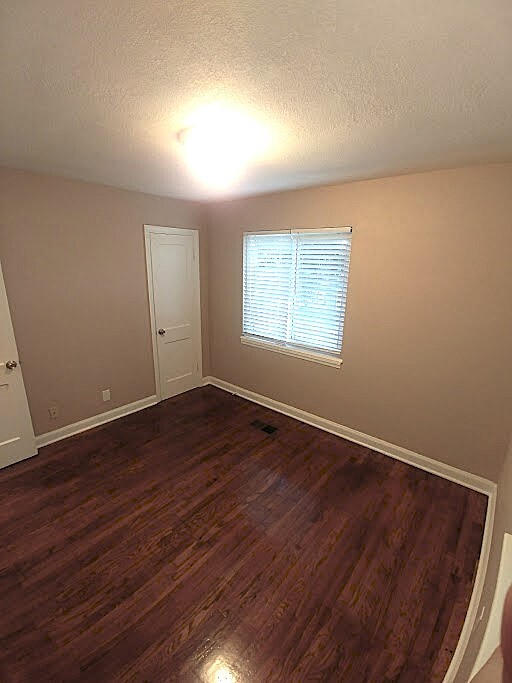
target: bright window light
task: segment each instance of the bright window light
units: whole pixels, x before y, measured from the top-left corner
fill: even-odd
[[[347,293],[352,233],[349,228],[329,228],[314,230],[244,233],[243,285],[243,339],[254,342],[258,341],[283,347],[322,353],[338,357],[341,353]]]

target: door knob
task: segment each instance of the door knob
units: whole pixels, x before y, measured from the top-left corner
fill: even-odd
[[[8,370],[12,370],[16,368],[18,364],[17,363],[17,362],[13,360],[11,361],[7,361],[6,363],[6,367]]]
[[[165,329],[161,328],[158,330],[158,334],[161,336],[165,335],[166,331]]]

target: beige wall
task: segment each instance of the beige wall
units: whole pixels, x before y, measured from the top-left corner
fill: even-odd
[[[196,203],[174,200],[54,177],[0,169],[0,253],[35,431],[39,434],[151,395],[155,392],[146,280],[143,223],[198,229],[203,223],[203,206]],[[205,231],[200,234],[202,274],[203,328],[205,342],[203,348],[205,373],[208,369],[206,290],[207,272]],[[60,418],[49,420],[48,407],[54,404],[59,407]],[[111,388],[112,401],[102,403],[100,391]]]
[[[434,172],[283,193],[213,204],[206,211],[202,205],[30,173],[0,170],[0,251],[36,434],[41,433],[153,394],[154,389],[142,226],[146,223],[201,228],[204,371],[218,377],[442,461],[497,480],[508,442],[512,401],[512,366],[509,360],[512,336],[509,296],[512,291],[512,164]],[[347,224],[355,227],[342,369],[336,369],[240,345],[242,230]],[[60,407],[60,419],[51,422],[47,408],[54,403]],[[103,404],[99,391],[111,387],[112,402]]]
[[[512,402],[512,321],[510,297],[512,290],[512,164],[434,172],[295,191],[219,203],[208,208],[210,286],[209,299],[211,371],[214,376],[460,468],[497,480],[508,443]],[[243,230],[352,225],[354,229],[342,366],[340,370],[241,345],[242,241]]]

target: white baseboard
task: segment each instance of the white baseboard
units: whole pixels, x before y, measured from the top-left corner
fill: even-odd
[[[258,404],[376,451],[484,494],[488,496],[488,503],[481,552],[472,594],[459,640],[448,670],[442,683],[453,683],[468,644],[470,636],[475,626],[489,559],[495,512],[497,485],[491,481],[476,475],[424,456],[404,448],[323,418],[211,376],[204,378],[203,385],[209,384]]]
[[[501,637],[501,627],[503,611],[506,596],[510,583],[510,578],[512,575],[512,535],[505,532],[504,536],[497,579],[496,584],[496,588],[484,637],[476,660],[472,671],[470,680],[473,679],[491,656],[500,643]]]
[[[157,396],[153,395],[100,414],[91,417],[86,419],[40,435],[36,437],[36,444],[38,448],[42,447],[114,420],[146,408],[157,403]]]
[[[496,492],[496,484],[484,478],[419,454],[409,450],[318,416],[240,387],[214,377],[204,377],[203,385],[209,384],[296,419],[300,421],[387,455],[482,493],[489,495]]]
[[[490,553],[494,522],[497,492],[497,487],[494,483],[494,491],[488,494],[488,503],[481,551],[476,576],[470,601],[461,633],[457,646],[446,674],[442,683],[453,683],[457,674],[472,633],[477,624],[477,617],[485,581]],[[481,619],[486,605],[481,605],[480,610],[480,621]]]

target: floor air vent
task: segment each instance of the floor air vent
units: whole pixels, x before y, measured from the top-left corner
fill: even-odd
[[[268,424],[265,423],[259,420],[255,420],[249,424],[252,424],[250,425],[268,434],[272,434],[277,431],[278,431],[278,428],[272,425]]]

